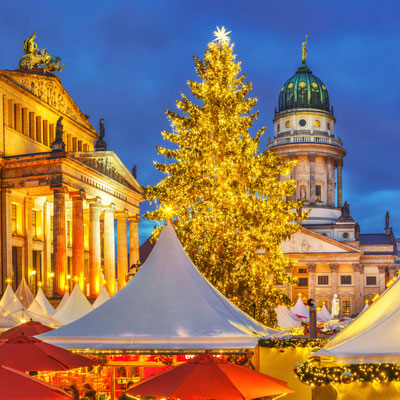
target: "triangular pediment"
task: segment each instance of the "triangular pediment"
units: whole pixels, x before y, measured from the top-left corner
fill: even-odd
[[[1,70],[0,75],[9,81],[17,85],[23,90],[28,92],[59,112],[67,116],[87,129],[92,132],[92,134],[97,135],[96,131],[67,92],[63,87],[59,78],[50,73],[45,74],[45,73],[38,74],[30,72]]]
[[[342,242],[337,241],[326,236],[302,227],[299,231],[295,233],[287,240],[281,244],[281,248],[284,253],[304,254],[305,253],[359,253],[359,250]]]
[[[140,193],[141,193],[141,187],[133,176],[119,158],[114,151],[95,151],[93,152],[86,152],[68,153],[67,157],[75,160],[79,162],[101,174],[106,176],[123,185]]]

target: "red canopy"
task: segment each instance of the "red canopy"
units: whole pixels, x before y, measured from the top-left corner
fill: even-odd
[[[215,399],[231,400],[250,399],[292,392],[288,387],[286,382],[277,379],[241,366],[224,361],[207,354],[196,357],[187,363],[174,367],[140,382],[124,393],[157,397],[161,396],[178,398]]]
[[[4,366],[0,366],[0,399],[9,400],[54,400],[61,399],[70,400],[71,398],[68,394],[59,388],[50,385],[21,372]]]
[[[81,367],[93,366],[98,364],[93,360],[73,353],[68,350],[43,342],[37,338],[21,335],[16,337],[12,337],[0,344],[0,364],[21,371],[58,371]]]
[[[25,323],[20,325],[19,325],[4,332],[0,335],[0,341],[14,336],[18,336],[23,333],[27,336],[33,336],[47,332],[54,329],[44,325],[37,321],[29,321]]]

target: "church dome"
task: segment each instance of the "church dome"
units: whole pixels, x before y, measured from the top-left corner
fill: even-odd
[[[281,90],[279,97],[279,107],[278,112],[284,112],[292,109],[307,108],[322,110],[329,112],[329,106],[330,108],[328,91],[323,83],[319,78],[312,74],[312,71],[303,63],[298,69],[295,74],[286,81]]]

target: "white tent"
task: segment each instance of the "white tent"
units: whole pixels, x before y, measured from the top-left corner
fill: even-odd
[[[16,291],[15,290],[15,295],[25,309],[28,309],[34,300],[34,297],[26,282],[24,277],[23,277]]]
[[[98,296],[93,304],[93,308],[97,308],[111,298],[105,286],[102,286],[102,288]]]
[[[293,328],[297,327],[301,325],[301,319],[290,312],[291,311],[284,306],[279,305],[275,310],[277,316],[278,324],[279,327],[284,329],[287,328]]]
[[[397,279],[372,305],[349,324],[344,330],[339,333],[322,349],[314,354],[324,356],[330,356],[342,362],[358,364],[361,363],[400,363],[400,305],[399,301],[400,295],[400,278]]]
[[[297,301],[295,305],[291,310],[291,313],[295,315],[295,316],[299,316],[307,318],[309,317],[309,311],[305,305],[304,304],[300,296],[299,296]]]
[[[10,328],[16,326],[21,322],[19,321],[7,312],[4,308],[0,306],[0,328]]]
[[[59,311],[58,309],[53,317],[57,320],[66,325],[82,317],[93,310],[93,307],[87,299],[80,288],[78,284],[76,284],[70,296],[66,302]]]
[[[170,222],[166,222],[158,241],[144,264],[136,275],[129,281],[127,285],[109,300],[79,320],[57,330],[45,333],[39,337],[49,343],[69,348],[114,349],[205,349],[254,348],[261,336],[283,335],[281,331],[269,329],[251,318],[236,307],[213,287],[199,272],[185,253]]]
[[[369,304],[367,303],[365,303],[365,305],[361,312],[358,314],[360,315],[366,311],[369,307]]]
[[[41,287],[40,287],[35,298],[35,299],[40,306],[50,315],[52,316],[54,315],[56,311],[50,303],[46,297]]]
[[[63,296],[61,300],[56,309],[56,312],[60,311],[66,303],[68,300],[70,296],[68,292],[66,291]]]
[[[321,322],[326,322],[332,319],[331,316],[331,315],[325,305],[323,305],[322,309],[319,311],[317,311],[317,320]]]

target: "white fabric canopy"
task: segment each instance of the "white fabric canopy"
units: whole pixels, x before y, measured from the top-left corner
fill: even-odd
[[[76,284],[70,296],[66,302],[61,309],[56,311],[54,318],[60,322],[65,325],[77,320],[93,310],[93,307],[87,299],[80,288],[78,284]]]
[[[331,316],[331,315],[325,305],[323,305],[322,309],[319,311],[317,311],[317,320],[321,322],[326,322],[332,319]]]
[[[111,298],[105,286],[102,286],[102,288],[98,296],[93,304],[93,308],[97,308]]]
[[[291,311],[284,306],[280,305],[275,309],[275,311],[277,316],[278,324],[279,327],[284,329],[287,328],[293,328],[297,327],[301,325],[301,319],[296,316],[290,312]]]
[[[370,304],[366,303],[363,309],[360,313],[359,315],[360,315],[366,311],[369,307],[369,305]]]
[[[25,309],[28,309],[34,300],[34,297],[29,287],[26,282],[24,277],[23,277],[16,291],[15,290],[15,295]]]
[[[69,297],[70,297],[68,292],[65,292],[61,300],[56,309],[56,312],[60,311],[66,303],[68,301]]]
[[[291,313],[295,315],[295,316],[299,316],[307,318],[309,317],[309,311],[305,305],[304,304],[300,296],[299,296],[297,301],[294,307],[292,308]]]
[[[40,287],[35,298],[35,299],[40,306],[50,315],[52,316],[54,315],[56,311],[50,303],[46,297],[41,287]]]
[[[261,336],[283,335],[281,331],[269,329],[248,316],[236,307],[210,284],[199,272],[185,253],[170,222],[166,222],[159,239],[147,260],[134,277],[116,294],[109,300],[81,319],[59,329],[44,334],[39,337],[49,343],[68,348],[115,349],[209,349],[254,348]]]
[[[323,356],[331,356],[340,361],[347,363],[400,363],[400,305],[399,301],[400,295],[400,281],[398,277],[397,279],[375,302],[342,331],[335,336],[326,346],[315,354]]]

